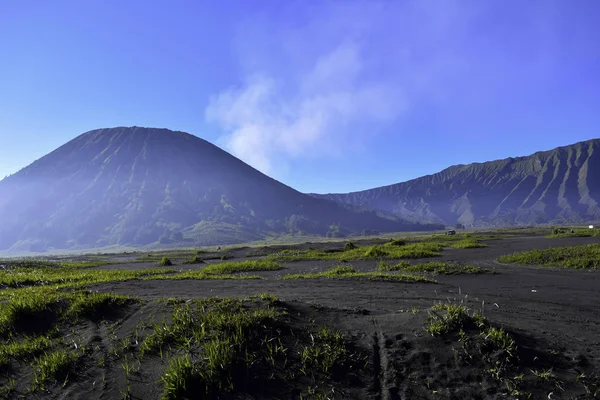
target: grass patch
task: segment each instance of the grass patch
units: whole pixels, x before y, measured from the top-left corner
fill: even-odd
[[[78,359],[79,358],[79,354],[65,350],[57,350],[43,355],[36,360],[33,366],[33,386],[34,390],[43,389],[46,382],[56,381],[62,383],[68,378],[68,375]]]
[[[401,246],[390,242],[386,244],[366,247],[359,247],[336,252],[332,252],[309,250],[286,250],[270,255],[269,259],[282,262],[291,262],[305,260],[332,260],[343,261],[362,260],[385,259],[410,259],[434,257],[440,256],[443,246],[438,243],[414,243]]]
[[[362,255],[358,254],[358,259],[366,260],[383,258],[386,259],[411,259],[435,257],[440,256],[443,246],[436,243],[416,243],[399,246],[393,242],[392,242],[379,246],[372,246],[367,248]]]
[[[76,268],[52,267],[42,266],[44,267],[30,268],[19,267],[0,270],[0,287],[7,289],[37,287],[45,286],[57,289],[76,288],[88,285],[110,282],[138,279],[145,276],[156,275],[177,272],[173,269],[118,270],[92,270]],[[12,295],[14,291],[0,290],[0,299]]]
[[[4,266],[5,269],[24,268],[28,268],[32,269],[37,268],[88,268],[119,264],[119,262],[111,261],[103,259],[97,260],[71,260],[67,261],[60,259],[51,260],[29,259],[11,259],[7,260],[0,260],[0,266]]]
[[[109,293],[101,293],[80,292],[69,294],[70,306],[66,314],[66,318],[87,318],[93,320],[99,320],[112,314],[118,310],[128,305],[138,302],[136,298]]]
[[[432,308],[427,320],[425,328],[426,332],[434,336],[442,335],[459,331],[460,330],[476,327],[484,327],[487,322],[480,313],[474,313],[470,314],[466,306],[455,304],[436,304]]]
[[[263,394],[274,382],[282,388],[291,380],[300,379],[308,386],[329,385],[336,370],[349,364],[344,360],[354,354],[343,348],[330,349],[330,345],[346,346],[343,336],[333,331],[319,335],[305,330],[308,322],[292,326],[285,316],[286,310],[275,296],[264,294],[244,299],[209,299],[185,301],[169,301],[159,307],[163,320],[157,320],[150,314],[127,334],[116,323],[107,325],[106,333],[112,345],[106,348],[95,345],[77,331],[90,325],[85,320],[98,321],[139,300],[108,293],[96,293],[80,288],[87,285],[130,279],[163,278],[244,279],[260,277],[247,275],[234,276],[230,273],[260,270],[279,270],[281,266],[270,259],[247,262],[215,264],[212,269],[180,273],[162,268],[147,270],[94,270],[77,267],[58,267],[42,263],[13,265],[0,271],[1,292],[0,301],[0,368],[29,377],[29,388],[23,386],[22,380],[10,389],[11,378],[7,375],[2,379],[3,395],[24,390],[57,390],[70,384],[79,366],[88,368],[92,363],[102,368],[122,367],[126,374],[124,395],[130,395],[129,374],[139,370],[141,363],[153,363],[159,355],[168,365],[162,380],[163,398],[183,398],[187,397],[214,398],[234,391]],[[319,350],[302,359],[304,348],[313,348],[313,339]],[[317,366],[305,376],[303,364],[310,365],[312,359]],[[328,341],[331,337],[338,341]]]
[[[487,247],[487,245],[480,242],[474,239],[466,239],[451,243],[449,247],[456,248],[466,249],[481,248]]]
[[[394,239],[387,243],[391,246],[403,246],[407,244],[408,243],[404,240],[400,239]]]
[[[483,362],[490,366],[488,371],[499,379],[503,373],[507,372],[508,367],[516,361],[517,346],[512,337],[502,329],[491,326],[488,320],[478,312],[472,312],[463,304],[436,304],[431,310],[425,324],[425,331],[434,336],[441,336],[454,335],[462,345],[462,356],[468,358],[471,363],[475,354],[480,357]],[[476,335],[467,335],[474,332]]]
[[[215,398],[233,391],[264,393],[272,386],[295,380],[310,378],[314,382],[326,382],[342,370],[351,365],[357,356],[352,352],[341,333],[325,328],[312,332],[297,330],[289,331],[290,327],[284,328],[286,312],[276,308],[280,301],[272,295],[264,294],[245,299],[202,299],[182,304],[171,302],[174,306],[170,321],[155,325],[140,346],[142,360],[148,354],[157,354],[168,359],[168,365],[161,379],[163,390],[161,398],[165,400],[184,398]],[[285,328],[293,339],[287,338],[280,333]],[[293,352],[290,346],[298,346]]]
[[[504,263],[512,263],[524,265],[534,265],[556,267],[562,267],[572,269],[587,269],[596,270],[600,269],[600,244],[591,244],[589,245],[552,248],[544,250],[535,250],[524,252],[516,253],[499,257],[498,261]]]
[[[4,366],[8,364],[10,358],[21,360],[29,360],[36,356],[37,356],[52,346],[52,340],[46,336],[30,337],[26,336],[20,340],[13,340],[9,342],[0,343],[0,360],[5,360]]]
[[[164,388],[163,387],[162,399],[166,400],[183,398],[184,395],[188,393],[193,393],[193,387],[189,387],[190,385],[200,373],[198,366],[194,363],[189,355],[185,355],[180,357],[175,357],[169,360],[169,364],[161,378]]]
[[[14,332],[30,333],[48,330],[58,317],[58,313],[64,305],[59,302],[59,298],[57,294],[42,293],[33,292],[28,296],[13,296],[10,300],[0,304],[0,336],[8,336]]]
[[[414,283],[418,282],[429,283],[435,283],[435,281],[418,276],[411,275],[376,272],[358,272],[353,268],[349,266],[338,266],[326,271],[318,273],[298,274],[292,274],[281,277],[282,280],[299,279],[315,279],[319,278],[338,279],[364,279],[380,281]]]
[[[400,271],[412,273],[431,273],[437,275],[479,274],[491,272],[491,271],[481,268],[469,265],[461,265],[453,263],[436,262],[432,262],[420,264],[411,264],[405,261],[396,264],[392,264],[388,262],[380,262],[378,268],[381,271]]]
[[[202,269],[201,272],[207,275],[221,275],[245,272],[268,271],[274,271],[284,269],[284,267],[276,262],[268,259],[260,259],[258,260],[251,260],[239,262],[223,262],[225,263],[212,264]]]
[[[600,236],[600,229],[591,229],[587,228],[583,229],[559,228],[553,228],[551,234],[546,236],[546,238],[556,238],[579,237],[596,237]]]
[[[265,279],[260,276],[256,275],[246,275],[238,274],[240,275],[228,274],[208,274],[201,270],[194,270],[179,273],[171,274],[157,275],[149,276],[142,279],[145,280],[235,280],[258,279]]]
[[[82,290],[70,292],[61,292],[53,291],[49,288],[38,288],[37,290],[17,291],[11,298],[0,304],[0,336],[9,336],[20,333],[40,333],[48,331],[61,320],[75,321],[81,318],[97,320],[107,317],[118,309],[138,301],[133,298],[107,293],[94,293]]]
[[[303,348],[300,354],[301,358],[301,365],[300,372],[306,376],[315,370],[328,373],[336,367],[336,363],[338,363],[345,358],[346,352],[345,340],[344,335],[339,332],[330,329],[326,327],[321,327],[312,337],[310,343]]]
[[[431,310],[424,326],[425,331],[433,336],[442,337],[446,343],[452,343],[452,349],[457,367],[475,368],[481,370],[506,390],[505,394],[512,398],[522,398],[524,393],[521,389],[523,382],[523,368],[520,364],[519,349],[513,337],[502,328],[494,327],[480,313],[471,311],[463,304],[454,304],[436,304]]]

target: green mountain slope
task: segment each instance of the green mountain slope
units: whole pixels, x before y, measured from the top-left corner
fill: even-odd
[[[192,245],[231,243],[262,239],[267,234],[294,233],[320,234],[346,232],[359,232],[365,229],[381,231],[418,230],[427,227],[390,217],[381,217],[375,213],[302,194],[266,176],[210,143],[186,133],[159,129],[133,127],[95,130],[83,134],[11,176],[0,181],[0,250],[29,251],[52,249],[78,249],[117,245],[146,245],[158,242],[167,243],[178,242]]]
[[[363,206],[390,212],[399,217],[415,221],[454,224],[458,223],[476,227],[550,223],[583,223],[600,220],[600,140],[595,139],[522,157],[465,165],[452,166],[438,173],[405,182],[363,191],[345,194],[312,195],[342,203]]]

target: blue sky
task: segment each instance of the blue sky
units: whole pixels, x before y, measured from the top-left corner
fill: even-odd
[[[152,126],[186,131],[213,142],[262,171],[303,192],[347,192],[399,182],[438,171],[450,165],[522,155],[600,136],[600,2],[595,0],[537,0],[323,1],[139,1],[135,0],[43,1],[5,1],[0,1],[0,177],[11,174],[83,132],[98,128],[118,126]]]

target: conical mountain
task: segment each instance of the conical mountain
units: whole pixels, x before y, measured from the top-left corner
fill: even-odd
[[[477,227],[517,225],[586,223],[600,220],[600,138],[533,154],[529,156],[465,165],[452,166],[438,173],[405,182],[363,191],[343,194],[312,195],[346,204],[358,205],[392,213],[399,217],[415,221],[449,224],[460,224]]]
[[[388,231],[423,229],[420,225],[410,224],[325,200],[320,200],[298,192],[263,174],[210,143],[186,133],[167,130],[135,127],[121,127],[91,131],[83,134],[0,182],[0,250],[35,251],[50,249],[80,249],[117,245],[141,246],[158,242],[194,245],[229,243],[262,239],[265,235],[286,233],[335,234],[365,230]]]

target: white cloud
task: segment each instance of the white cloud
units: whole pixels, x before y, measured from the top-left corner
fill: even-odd
[[[403,130],[402,118],[414,112],[416,118],[437,118],[436,113],[451,113],[467,120],[473,113],[514,97],[514,88],[529,84],[533,77],[551,75],[540,73],[540,64],[552,69],[551,51],[540,55],[521,45],[522,37],[529,37],[531,43],[545,42],[549,34],[529,24],[529,18],[523,18],[518,29],[508,22],[495,24],[491,30],[485,24],[496,20],[498,6],[476,1],[347,1],[322,1],[317,8],[301,2],[286,3],[287,7],[264,8],[264,12],[253,14],[241,24],[232,50],[239,56],[242,84],[238,87],[231,87],[212,97],[205,111],[206,120],[219,126],[224,131],[220,143],[230,152],[263,172],[279,178],[292,159],[340,156],[369,142],[371,137],[386,129],[396,135],[415,134]],[[531,10],[533,16],[545,3],[541,2]]]
[[[383,82],[372,82],[362,79],[363,65],[358,43],[344,42],[316,60],[312,68],[300,78],[299,86],[292,89],[292,94],[284,90],[283,84],[274,78],[262,75],[249,78],[241,88],[231,88],[211,98],[205,114],[207,120],[218,124],[227,134],[222,141],[233,154],[264,173],[277,175],[282,165],[276,165],[291,157],[314,156],[332,154],[333,147],[343,145],[342,137],[353,136],[346,127],[353,122],[391,122],[407,107],[400,88]]]

